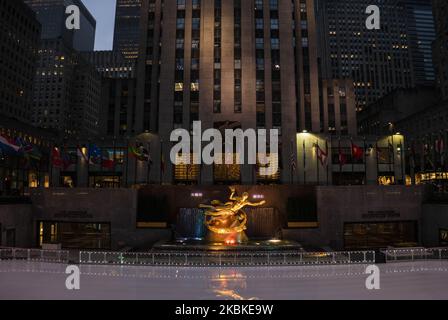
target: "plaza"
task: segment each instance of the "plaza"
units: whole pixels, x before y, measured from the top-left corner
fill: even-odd
[[[344,299],[357,300],[410,299],[437,300],[448,299],[448,291],[446,287],[448,280],[448,261],[429,261],[407,262],[379,265],[381,272],[381,290],[366,290],[365,283],[367,278],[365,265],[353,265],[251,268],[206,268],[111,266],[85,265],[81,266],[81,291],[68,291],[65,287],[66,276],[65,271],[66,265],[17,261],[0,261],[0,299],[74,300],[90,299],[133,300],[284,300],[307,300],[311,299],[338,300]]]

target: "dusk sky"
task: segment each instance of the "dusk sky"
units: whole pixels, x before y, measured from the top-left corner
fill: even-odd
[[[83,2],[95,18],[97,22],[96,33],[96,37],[95,50],[112,50],[113,40],[114,26],[115,14],[116,0],[82,0]]]

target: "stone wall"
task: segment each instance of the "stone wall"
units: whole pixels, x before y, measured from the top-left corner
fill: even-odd
[[[330,246],[337,249],[343,249],[343,237],[344,223],[359,222],[414,221],[418,222],[419,237],[422,241],[422,203],[426,196],[425,188],[397,186],[382,187],[376,186],[329,187],[293,186],[281,185],[283,186],[236,186],[238,193],[246,192],[263,196],[267,207],[276,209],[279,213],[285,239],[296,240],[314,246]],[[171,229],[138,229],[136,225],[138,191],[130,189],[54,189],[36,192],[32,195],[34,223],[38,221],[54,221],[111,223],[113,249],[124,247],[146,247],[159,240],[168,240],[171,236]],[[215,199],[225,201],[230,193],[227,186],[155,186],[140,191],[140,197],[155,195],[165,195],[169,201],[166,210],[167,223],[176,223],[178,211],[182,208],[195,208],[201,203],[207,203]],[[288,229],[287,202],[289,197],[304,196],[316,198],[317,203],[318,225],[312,228]],[[36,238],[36,228],[34,224],[33,240]],[[202,197],[196,196],[202,193]]]
[[[136,247],[149,245],[156,241],[169,238],[171,234],[169,230],[157,230],[137,229],[136,224],[136,218],[137,206],[136,204],[137,194],[136,190],[128,189],[54,189],[38,191],[32,194],[33,210],[33,218],[36,226],[37,221],[79,222],[86,223],[92,222],[101,223],[111,223],[112,250],[124,247]],[[33,232],[36,233],[36,227]]]
[[[316,246],[330,246],[337,249],[343,249],[344,245],[343,241],[344,237],[344,223],[361,222],[359,223],[374,222],[397,221],[417,221],[419,226],[420,240],[421,238],[421,230],[420,225],[422,213],[422,203],[426,195],[424,187],[414,187],[392,186],[385,187],[373,186],[348,186],[346,187],[317,187],[318,215],[319,227],[314,229],[304,229],[288,230],[285,234],[287,237]]]
[[[32,212],[32,207],[28,204],[13,204],[9,205],[0,205],[0,240],[1,246],[5,246],[9,245],[7,242],[7,230],[14,230],[15,234],[15,245],[18,247],[29,247],[33,246],[34,240]]]
[[[425,246],[436,247],[440,245],[440,241],[439,235],[440,229],[448,229],[448,204],[438,203],[426,203],[423,205],[422,226],[422,241]]]

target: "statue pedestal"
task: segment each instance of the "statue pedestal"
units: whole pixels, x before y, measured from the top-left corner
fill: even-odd
[[[220,234],[209,231],[207,234],[206,239],[207,243],[214,244],[234,245],[247,243],[249,240],[245,232],[236,233],[224,234]]]

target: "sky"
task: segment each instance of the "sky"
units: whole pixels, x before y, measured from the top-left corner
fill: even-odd
[[[95,18],[97,23],[96,28],[96,35],[95,50],[111,50],[113,45],[113,38],[114,28],[115,14],[116,0],[81,0]]]

